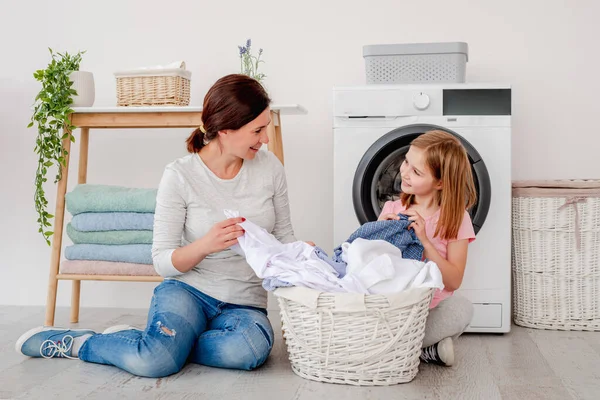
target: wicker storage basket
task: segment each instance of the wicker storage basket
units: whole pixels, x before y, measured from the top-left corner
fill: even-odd
[[[519,325],[533,328],[563,330],[600,330],[600,180],[567,180],[561,181],[514,182],[513,187],[513,251],[512,262],[514,293],[514,321]]]
[[[117,88],[117,106],[185,106],[189,105],[190,99],[190,88],[191,72],[184,69],[186,63],[182,62],[179,68],[144,69],[140,70],[117,72],[115,73]]]
[[[349,293],[324,293],[302,287],[279,288],[275,292],[279,304],[285,338],[293,371],[301,377],[322,382],[367,386],[396,384],[410,381],[417,375],[426,319],[434,289],[415,289],[392,295],[364,295]]]

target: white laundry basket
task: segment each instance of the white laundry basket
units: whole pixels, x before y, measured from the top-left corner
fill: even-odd
[[[284,334],[293,371],[301,377],[322,382],[368,386],[397,384],[411,381],[417,374],[426,321],[434,288],[414,289],[393,295],[365,295],[350,293],[325,293],[302,287],[278,288],[274,293],[277,297],[282,319]]]
[[[419,83],[464,83],[466,78],[466,64],[468,60],[468,44],[463,42],[452,42],[448,43],[385,44],[363,46],[363,56],[365,61],[366,77],[367,84],[396,84]]]
[[[518,325],[542,329],[567,330],[600,330],[600,180],[564,180],[560,181],[534,181],[513,183],[513,252],[512,261],[514,294],[514,320]]]

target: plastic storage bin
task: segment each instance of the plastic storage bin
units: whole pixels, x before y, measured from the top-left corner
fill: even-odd
[[[464,83],[466,76],[466,65],[468,58],[468,44],[463,42],[451,42],[449,43],[391,44],[367,45],[363,47],[363,55],[365,62],[367,84],[396,84],[419,83]]]

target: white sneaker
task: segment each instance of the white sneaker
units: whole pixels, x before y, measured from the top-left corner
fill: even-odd
[[[120,324],[122,325],[118,325],[112,326],[106,329],[101,333],[104,334],[109,334],[127,330],[133,330],[144,331],[141,329],[130,325],[124,324]]]
[[[443,366],[452,366],[454,362],[454,355],[453,342],[451,336],[443,339],[439,342],[435,344],[422,349],[422,352],[420,358],[423,362],[435,364]]]

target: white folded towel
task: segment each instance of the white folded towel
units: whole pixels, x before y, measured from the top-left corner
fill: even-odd
[[[174,62],[164,65],[149,66],[145,67],[139,67],[132,70],[148,70],[169,69],[184,69],[186,68],[185,63],[184,61],[174,61]]]
[[[186,65],[184,61],[176,61],[165,65],[141,67],[134,69],[114,72],[115,77],[120,78],[142,76],[180,76],[191,80],[191,71],[186,70]]]

